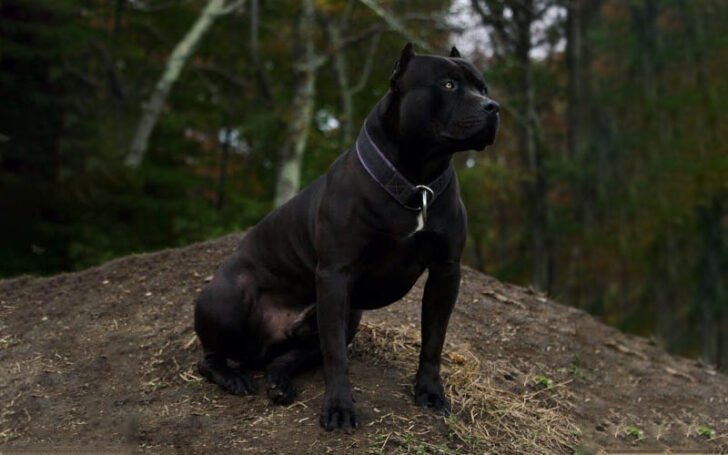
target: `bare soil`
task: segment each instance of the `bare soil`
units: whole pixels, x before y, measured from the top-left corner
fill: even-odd
[[[652,340],[623,334],[582,311],[556,303],[531,290],[500,282],[465,267],[459,300],[448,331],[443,375],[453,402],[453,416],[448,419],[414,406],[411,385],[417,362],[419,310],[423,279],[403,300],[384,309],[365,313],[362,329],[350,349],[350,375],[363,428],[352,432],[327,432],[317,425],[324,382],[319,368],[298,377],[299,401],[288,407],[273,406],[262,394],[245,397],[232,396],[200,378],[194,367],[201,351],[192,327],[193,299],[224,258],[234,250],[242,233],[190,246],[122,258],[88,270],[45,278],[24,277],[0,282],[0,451],[46,448],[116,449],[127,452],[304,454],[453,453],[598,453],[606,451],[636,451],[728,453],[728,378],[695,360],[671,356]]]

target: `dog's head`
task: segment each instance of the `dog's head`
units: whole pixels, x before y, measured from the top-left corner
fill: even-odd
[[[448,57],[415,54],[412,44],[408,43],[404,48],[390,78],[390,90],[398,108],[390,114],[395,117],[392,121],[401,140],[417,143],[437,143],[439,149],[451,152],[470,150],[481,150],[494,143],[499,121],[499,104],[488,97],[488,90],[482,75],[470,62],[461,57],[455,46]]]

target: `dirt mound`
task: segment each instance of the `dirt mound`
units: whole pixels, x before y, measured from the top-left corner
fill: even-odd
[[[323,388],[320,369],[298,378],[299,400],[289,407],[274,407],[264,396],[234,397],[200,378],[194,368],[200,349],[192,328],[192,300],[220,263],[237,246],[240,234],[182,248],[127,257],[78,273],[0,281],[0,450],[58,447],[175,453],[249,452],[270,454],[375,453],[499,453],[596,453],[602,450],[695,450],[714,453],[728,451],[728,378],[693,360],[671,356],[650,340],[623,334],[578,310],[557,304],[528,289],[505,284],[466,268],[445,351],[444,374],[453,404],[454,415],[446,420],[413,405],[411,385],[417,362],[419,309],[423,280],[398,304],[365,314],[363,326],[350,350],[350,374],[363,427],[352,434],[324,431],[317,425]]]

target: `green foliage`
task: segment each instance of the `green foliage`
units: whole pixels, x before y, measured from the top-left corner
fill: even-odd
[[[607,0],[586,3],[582,75],[576,75],[583,89],[580,108],[580,144],[573,156],[567,146],[570,72],[565,54],[558,51],[531,61],[538,122],[537,134],[548,198],[547,229],[551,283],[548,292],[563,302],[584,308],[625,330],[645,334],[655,333],[671,349],[693,354],[702,351],[704,358],[728,368],[728,357],[717,358],[717,333],[728,333],[726,323],[716,323],[708,335],[703,321],[723,318],[728,306],[728,211],[728,163],[726,159],[728,84],[722,75],[726,70],[724,30],[728,7],[718,2],[649,1],[632,3]],[[486,73],[494,96],[506,106],[496,148],[503,172],[495,184],[478,157],[476,172],[461,179],[462,194],[471,215],[467,257],[476,266],[505,280],[530,283],[532,250],[525,214],[529,202],[521,190],[524,167],[520,159],[519,119],[511,115],[522,99],[519,71],[511,49],[500,50]]]
[[[261,218],[270,209],[268,187],[271,177],[261,173],[262,161],[236,152],[230,156],[224,203],[219,207],[219,168],[221,149],[216,140],[219,126],[244,106],[221,101],[230,94],[211,95],[200,78],[186,77],[169,102],[172,115],[163,115],[153,140],[150,161],[134,174],[120,164],[139,113],[138,104],[160,71],[169,49],[194,19],[198,11],[190,7],[172,8],[150,22],[147,13],[128,12],[119,33],[124,39],[114,40],[110,28],[111,8],[71,0],[60,2],[3,2],[0,90],[9,108],[2,111],[1,132],[10,139],[2,145],[0,176],[3,185],[2,206],[12,222],[3,226],[3,256],[0,277],[24,273],[47,273],[87,267],[123,254],[184,244],[243,229]],[[110,54],[127,95],[113,95],[104,54]],[[270,113],[250,116],[254,121],[249,128],[271,128]],[[193,130],[202,140],[185,138],[185,129]],[[229,126],[245,131],[246,126],[233,121]]]
[[[703,436],[709,439],[710,439],[714,438],[716,434],[715,430],[705,425],[702,425],[697,427],[696,432],[698,435]]]
[[[632,425],[625,427],[625,433],[626,435],[635,437],[637,439],[642,439],[644,436],[644,431],[636,426],[630,426]]]
[[[553,385],[553,380],[545,375],[539,374],[535,376],[534,377],[534,383],[541,385],[547,388],[551,388]]]
[[[84,268],[124,254],[186,244],[246,228],[261,219],[271,208],[277,158],[293,88],[292,37],[299,2],[259,2],[259,59],[272,88],[272,100],[263,95],[258,71],[251,63],[249,9],[220,18],[201,42],[170,95],[151,138],[149,152],[141,168],[132,172],[122,164],[144,102],[162,71],[168,55],[197,17],[205,3],[103,2],[92,0],[11,0],[0,2],[0,95],[7,108],[0,111],[0,201],[6,223],[2,223],[0,278],[24,273],[45,274]],[[356,125],[386,89],[388,73],[404,40],[393,34],[384,34],[380,43],[380,53],[392,58],[374,60],[370,80],[355,99]],[[309,137],[302,178],[304,185],[316,178],[348,144],[341,143],[338,132],[313,128]],[[329,63],[318,72],[317,108],[338,116],[338,90]],[[346,37],[381,24],[381,19],[364,5],[353,5]],[[367,39],[345,48],[352,84],[357,82],[369,48]],[[422,13],[439,9],[448,2],[426,1],[410,12],[410,5],[393,5],[397,14]],[[346,1],[322,2],[318,6],[336,20],[346,10]],[[218,134],[226,126],[237,134],[239,142],[228,148],[227,156]],[[323,32],[318,31],[316,48],[323,56],[329,51]]]

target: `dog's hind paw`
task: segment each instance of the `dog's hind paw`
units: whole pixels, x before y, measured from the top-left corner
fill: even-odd
[[[257,393],[257,385],[254,379],[247,374],[237,369],[233,369],[224,364],[222,361],[216,360],[203,359],[198,364],[198,370],[200,374],[212,382],[217,384],[230,393],[236,395],[249,395]]]
[[[254,379],[246,374],[238,373],[233,376],[228,377],[226,381],[220,385],[225,389],[232,394],[241,396],[248,395],[257,394],[258,390],[257,385]]]

